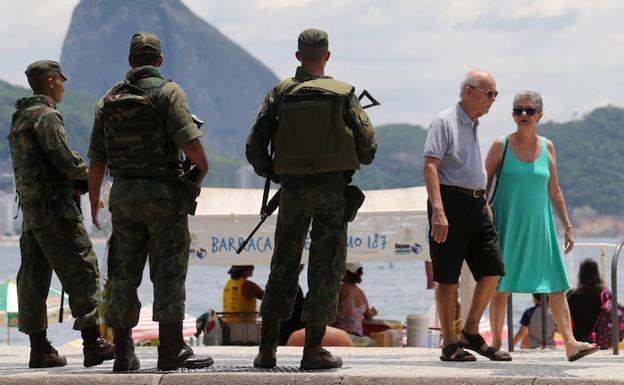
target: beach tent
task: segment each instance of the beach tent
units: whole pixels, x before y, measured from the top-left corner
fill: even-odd
[[[277,211],[266,221],[239,256],[235,251],[258,222],[263,189],[203,188],[199,198],[196,214],[188,218],[191,235],[191,248],[190,253],[191,263],[222,265],[253,264],[270,264],[274,243],[274,235]],[[425,187],[407,188],[365,191],[366,199],[355,220],[349,223],[347,244],[349,261],[378,261],[425,260],[429,258],[429,250],[427,240],[427,213],[426,209],[427,195]],[[303,256],[303,263],[307,262],[307,249],[309,245],[309,233]],[[276,191],[271,191],[271,197]]]
[[[17,288],[15,281],[9,278],[5,281],[0,283],[0,326],[7,326],[7,344],[10,344],[11,328],[16,328],[18,325],[18,311]],[[47,318],[49,324],[58,322],[59,318],[61,298],[61,291],[50,287],[46,301],[47,309]],[[63,320],[67,320],[71,319],[71,312],[68,305],[68,297],[65,293]]]

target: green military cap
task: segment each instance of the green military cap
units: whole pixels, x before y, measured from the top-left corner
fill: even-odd
[[[156,35],[150,32],[138,32],[140,33],[135,33],[132,37],[129,51],[131,55],[143,54],[148,53],[152,53],[157,55],[161,53],[161,45],[160,41]]]
[[[25,71],[26,76],[29,78],[45,74],[51,72],[57,72],[66,80],[70,79],[66,74],[61,71],[59,63],[57,61],[49,60],[39,60],[41,61],[36,61],[30,64]]]
[[[298,41],[298,50],[307,47],[328,48],[328,34],[324,31],[317,29],[311,28],[305,30],[299,34]]]

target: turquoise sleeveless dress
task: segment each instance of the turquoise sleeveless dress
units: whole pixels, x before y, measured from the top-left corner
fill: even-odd
[[[550,176],[548,151],[546,138],[540,136],[541,148],[539,156],[534,162],[525,162],[518,159],[513,153],[510,147],[507,148],[493,205],[494,218],[499,237],[506,275],[502,277],[497,287],[497,292],[548,293],[566,291],[569,287],[565,266],[557,237],[552,207],[548,190],[548,184]],[[508,139],[503,136],[503,147]]]

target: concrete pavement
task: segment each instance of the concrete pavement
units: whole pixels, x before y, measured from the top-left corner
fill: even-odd
[[[283,347],[278,350],[278,367],[276,371],[254,369],[251,364],[258,347],[194,347],[196,354],[210,354],[215,360],[215,366],[204,370],[169,372],[158,372],[156,368],[157,350],[152,347],[137,347],[137,353],[141,361],[142,369],[134,373],[112,374],[112,361],[97,367],[87,369],[82,366],[82,350],[75,348],[59,348],[60,353],[67,355],[68,363],[67,367],[44,370],[27,369],[29,347],[0,347],[0,384],[40,385],[49,384],[68,384],[77,385],[114,384],[118,385],[133,384],[145,385],[202,384],[230,385],[247,384],[275,385],[290,384],[391,385],[424,384],[436,385],[475,384],[529,384],[536,385],[577,384],[600,385],[624,384],[624,357],[613,356],[610,351],[601,351],[573,363],[568,362],[562,350],[524,351],[514,352],[512,363],[492,362],[481,356],[474,363],[447,363],[439,360],[440,349],[412,348],[331,348],[332,353],[342,356],[344,363],[343,369],[318,372],[301,372],[298,368],[302,348]]]

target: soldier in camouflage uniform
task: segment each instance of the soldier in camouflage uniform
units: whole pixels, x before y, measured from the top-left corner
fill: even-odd
[[[260,367],[274,367],[276,363],[276,349],[280,321],[290,318],[298,286],[298,268],[308,229],[312,224],[308,274],[309,291],[306,297],[302,317],[306,324],[305,344],[301,365],[303,369],[322,369],[340,367],[342,360],[321,347],[321,342],[327,325],[335,320],[340,284],[345,272],[347,227],[345,215],[345,191],[355,170],[372,162],[377,147],[372,126],[358,99],[352,86],[324,75],[325,65],[330,56],[327,33],[316,29],[308,29],[299,34],[297,58],[301,63],[294,77],[282,81],[269,92],[260,109],[246,144],[246,156],[257,174],[281,182],[282,188],[275,237],[275,248],[271,263],[271,270],[260,312],[262,319],[261,344],[254,365]],[[268,149],[270,141],[276,150],[272,160]]]
[[[113,178],[109,202],[112,219],[112,232],[108,263],[109,280],[113,283],[105,319],[113,328],[116,356],[113,371],[138,370],[140,364],[133,350],[130,330],[137,324],[141,303],[136,295],[146,261],[149,256],[150,276],[154,286],[153,320],[159,322],[160,345],[158,349],[158,368],[162,370],[174,370],[181,367],[198,368],[209,366],[214,362],[210,357],[195,357],[191,348],[184,343],[181,326],[185,315],[185,282],[188,265],[190,240],[187,215],[199,192],[202,181],[208,171],[208,162],[200,138],[202,134],[192,120],[186,95],[178,84],[163,79],[158,69],[163,61],[159,39],[151,33],[137,33],[132,37],[129,55],[130,69],[123,80],[112,87],[96,105],[96,113],[88,155],[91,161],[89,168],[89,191],[93,223],[99,227],[97,213],[103,205],[100,201],[100,187],[107,168]],[[189,175],[185,176],[182,166],[182,150],[195,165]]]
[[[112,346],[100,338],[97,308],[100,299],[99,274],[96,256],[75,202],[86,191],[87,167],[83,159],[70,148],[64,129],[63,119],[55,106],[62,101],[66,76],[55,61],[44,60],[32,63],[25,71],[34,95],[17,100],[8,137],[14,171],[16,188],[23,215],[22,234],[20,240],[21,263],[17,279],[19,316],[19,330],[29,335],[31,347],[29,367],[36,368],[67,365],[65,357],[59,355],[46,338],[47,320],[46,300],[50,286],[52,270],[56,273],[69,297],[69,304],[75,320],[74,329],[81,331],[84,349],[84,366],[93,366],[114,358]]]

